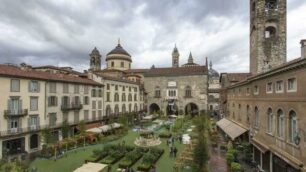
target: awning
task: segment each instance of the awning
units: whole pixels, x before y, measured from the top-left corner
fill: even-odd
[[[286,162],[294,167],[294,168],[299,169],[302,167],[303,167],[303,163],[298,159],[294,157],[288,153],[274,145],[270,145],[269,147],[273,154],[277,155],[278,157],[282,159]]]
[[[106,132],[112,129],[111,128],[109,125],[103,125],[105,126],[99,127],[102,131],[102,132]]]
[[[263,153],[266,153],[269,149],[269,147],[267,145],[260,141],[254,138],[252,138],[251,141],[252,145],[256,147],[257,149]]]
[[[114,123],[110,125],[112,126],[110,127],[117,129],[115,128],[120,128],[121,126],[122,125],[118,123]]]
[[[76,172],[90,172],[88,171],[93,172],[102,172],[102,170],[104,171],[108,165],[99,163],[93,163],[89,162],[89,163],[84,164],[80,167],[73,171]]]
[[[247,131],[247,130],[243,128],[231,121],[225,118],[222,119],[216,123],[218,127],[219,127],[233,140],[241,135]]]
[[[102,131],[102,129],[98,128],[90,128],[92,129],[87,129],[86,132],[99,133],[103,132]]]

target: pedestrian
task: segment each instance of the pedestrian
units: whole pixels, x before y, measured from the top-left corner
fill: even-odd
[[[175,158],[177,154],[177,150],[178,151],[176,147],[175,146],[173,150],[174,156]]]
[[[180,143],[182,144],[182,135],[180,135],[179,138]]]
[[[173,147],[170,147],[170,152],[169,156],[172,157],[173,151]]]

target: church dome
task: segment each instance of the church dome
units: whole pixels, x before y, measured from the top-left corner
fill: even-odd
[[[112,50],[107,54],[106,61],[108,60],[115,59],[123,60],[127,60],[131,62],[132,61],[131,56],[121,45],[118,41],[118,45]]]
[[[209,72],[209,77],[212,78],[219,78],[219,73],[215,70],[212,68],[212,62],[210,61],[209,67],[210,65]]]

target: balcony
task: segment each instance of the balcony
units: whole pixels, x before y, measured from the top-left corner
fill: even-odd
[[[23,117],[28,115],[28,109],[19,109],[15,110],[5,110],[4,112],[4,116],[6,119],[9,118],[14,118]]]
[[[61,106],[61,110],[64,111],[77,110],[81,110],[83,107],[84,106],[80,103],[73,103],[69,104],[62,104]]]

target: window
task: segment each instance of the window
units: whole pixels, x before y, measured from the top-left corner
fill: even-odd
[[[254,95],[258,95],[259,93],[259,88],[256,84],[254,87]]]
[[[53,106],[57,106],[57,97],[55,96],[52,96],[48,97],[48,105],[49,107]]]
[[[30,116],[28,120],[30,120],[28,122],[29,126],[27,127],[30,127],[30,130],[37,129],[39,123],[38,120],[39,119],[38,116]]]
[[[251,122],[249,121],[250,115],[250,106],[248,104],[246,108],[247,116],[247,123]]]
[[[67,83],[63,83],[63,93],[69,93],[69,84]]]
[[[297,85],[296,78],[292,78],[288,79],[288,87],[287,88],[288,92],[291,92],[296,91],[297,87]]]
[[[10,119],[9,122],[9,126],[10,132],[17,132],[17,131],[19,127],[19,120],[17,119]]]
[[[124,65],[124,62],[121,62],[121,66],[123,69]]]
[[[68,107],[70,103],[70,98],[67,96],[63,96],[62,99],[62,106],[64,107]]]
[[[92,109],[96,109],[96,101],[92,101]]]
[[[107,92],[106,99],[107,102],[111,101],[110,100],[110,92]]]
[[[30,97],[30,110],[33,111],[37,111],[38,109],[38,97]]]
[[[137,94],[134,94],[134,101],[137,101]]]
[[[274,83],[270,82],[268,84],[267,82],[266,89],[267,94],[268,93],[272,93],[273,91],[273,84]]]
[[[131,92],[131,87],[129,87],[129,91]]]
[[[84,98],[84,105],[89,105],[89,98],[90,97],[86,96]]]
[[[49,113],[49,125],[51,126],[55,126],[57,120],[56,113]]]
[[[285,118],[284,114],[282,110],[278,110],[277,113],[277,133],[279,137],[284,138],[285,128]]]
[[[191,87],[189,86],[188,85],[185,89],[185,97],[189,98],[192,97],[191,94]]]
[[[100,88],[98,91],[98,97],[102,97],[102,90]]]
[[[138,92],[136,91],[138,90],[136,86],[134,89],[134,92]]]
[[[116,93],[114,95],[114,101],[117,102],[119,101],[119,95],[120,94]]]
[[[115,90],[118,91],[118,85],[115,85]]]
[[[272,110],[270,107],[267,112],[267,119],[268,117],[267,122],[267,127],[268,125],[267,130],[268,133],[272,133],[273,125],[273,117]]]
[[[50,82],[49,85],[49,93],[56,93],[56,83],[54,82]]]
[[[168,90],[168,96],[171,97],[176,97],[176,90]]]
[[[96,89],[92,89],[92,97],[96,97],[97,96],[96,93]]]
[[[254,110],[255,116],[255,127],[258,128],[259,126],[259,111],[258,107],[255,107],[255,112]]]
[[[295,138],[298,134],[298,122],[296,113],[294,111],[290,111],[289,116],[289,130],[290,142],[294,143],[295,142]]]
[[[96,111],[92,111],[92,120],[96,120]]]
[[[160,90],[160,89],[157,85],[155,88],[155,97],[157,98],[161,97]]]
[[[132,101],[132,94],[129,94],[128,97],[128,101]]]
[[[84,94],[88,94],[89,92],[89,86],[88,85],[84,85]]]
[[[250,95],[250,88],[248,86],[246,89],[246,95]]]
[[[20,90],[20,80],[16,79],[11,79],[11,92],[19,92]]]
[[[114,67],[114,62],[112,61],[111,63],[111,67]]]
[[[69,117],[67,112],[63,112],[63,121],[69,122],[67,121],[69,121]],[[84,112],[85,114],[85,111]]]
[[[79,85],[74,85],[74,93],[77,94],[79,93]]]
[[[275,90],[276,88],[276,93],[280,93],[283,92],[283,86],[284,88],[283,83],[283,81],[277,81],[276,83],[276,87]]]
[[[125,86],[122,86],[122,91],[125,91]]]
[[[84,121],[88,121],[89,119],[89,110],[84,110]]]
[[[270,38],[274,38],[276,35],[276,28],[271,26],[270,26],[266,28],[265,31],[265,37],[266,39]]]
[[[29,92],[39,92],[39,82],[37,81],[29,81]]]
[[[102,109],[102,101],[98,101],[98,109]]]
[[[102,119],[102,110],[98,110],[98,115],[99,119]]]
[[[126,97],[125,93],[122,93],[122,100],[123,102],[126,101]]]
[[[107,84],[107,90],[110,90],[110,84]]]

